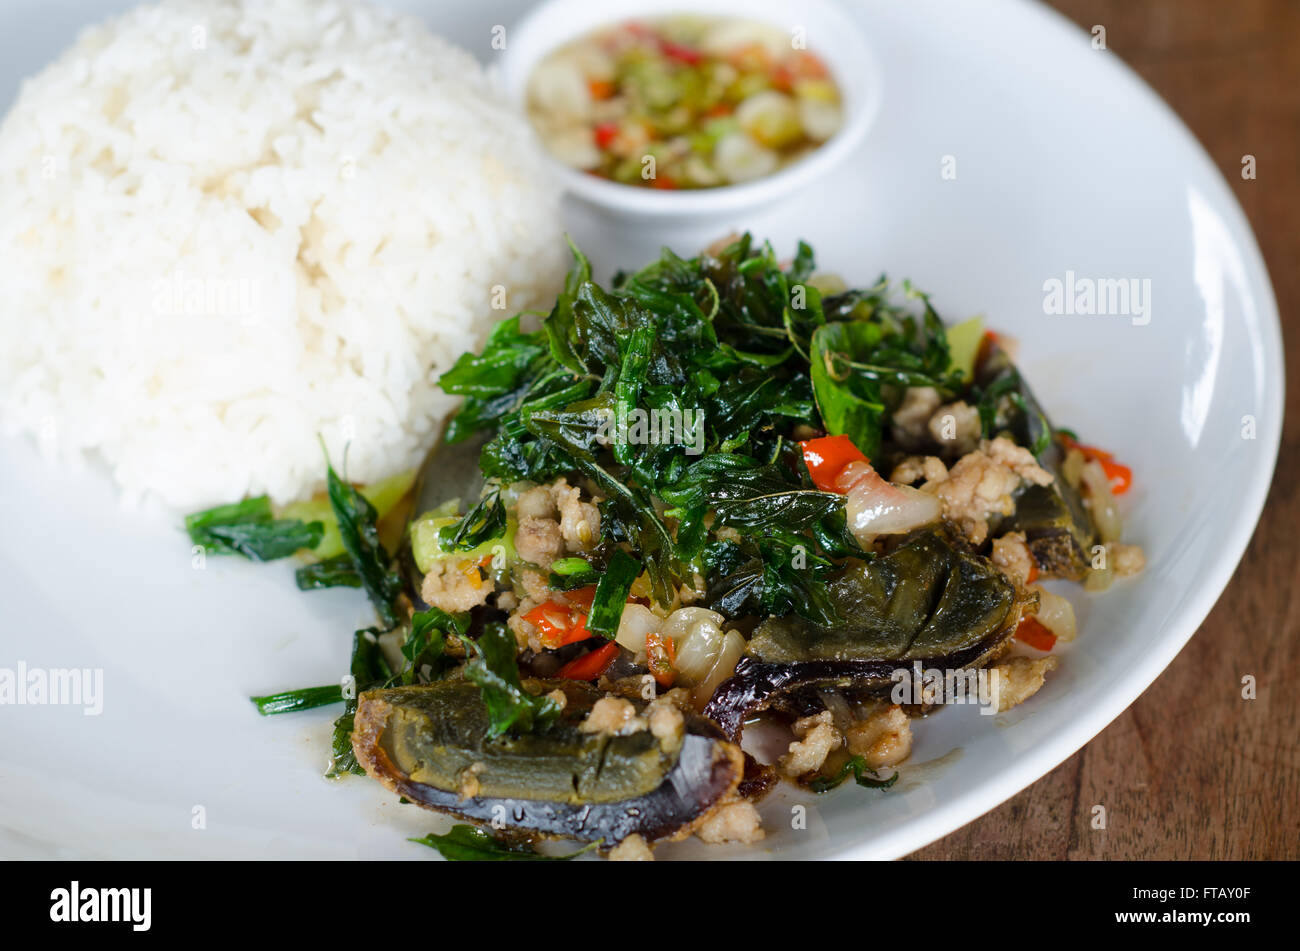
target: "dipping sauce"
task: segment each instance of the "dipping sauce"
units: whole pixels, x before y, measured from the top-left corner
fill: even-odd
[[[632,21],[594,31],[555,50],[538,64],[527,83],[527,113],[549,151],[564,164],[622,184],[663,189],[700,189],[745,182],[768,175],[810,153],[839,130],[843,122],[841,94],[822,59],[802,47],[799,35],[769,24],[728,18],[681,16]]]

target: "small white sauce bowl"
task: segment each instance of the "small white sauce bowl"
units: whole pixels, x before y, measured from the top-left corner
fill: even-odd
[[[758,208],[786,196],[841,163],[860,144],[875,119],[881,103],[882,81],[878,60],[859,27],[828,0],[603,0],[545,0],[508,34],[501,70],[506,92],[515,105],[525,113],[528,81],[537,65],[554,50],[597,29],[630,20],[688,15],[760,21],[790,31],[801,27],[809,51],[823,59],[840,91],[844,118],[840,130],[805,157],[766,176],[748,182],[703,189],[661,190],[612,182],[564,164],[548,154],[547,159],[569,193],[598,208],[629,218],[691,219]]]

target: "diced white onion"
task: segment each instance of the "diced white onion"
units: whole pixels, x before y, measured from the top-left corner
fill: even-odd
[[[661,628],[662,633],[678,642],[690,634],[695,627],[703,623],[708,623],[715,627],[720,627],[724,619],[723,615],[715,611],[700,607],[683,607],[674,611],[665,619]]]
[[[615,640],[622,646],[635,653],[645,650],[646,635],[659,630],[665,621],[644,606],[636,603],[629,603],[624,607]]]
[[[702,709],[722,682],[731,677],[739,660],[743,656],[746,646],[745,638],[734,629],[725,634],[712,669],[698,683],[692,693],[692,699],[698,709]]]
[[[1038,586],[1039,606],[1035,618],[1062,641],[1073,641],[1077,634],[1077,623],[1072,603],[1066,598]]]
[[[712,669],[723,647],[724,635],[719,627],[709,622],[704,622],[695,626],[690,633],[676,644],[676,668],[683,684],[688,686],[701,682]]]
[[[1117,503],[1111,490],[1110,481],[1101,464],[1094,459],[1084,465],[1081,474],[1082,482],[1086,492],[1092,516],[1102,542],[1107,543],[1120,540],[1122,532],[1122,520]]]

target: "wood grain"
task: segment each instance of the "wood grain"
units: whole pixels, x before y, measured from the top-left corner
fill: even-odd
[[[997,809],[909,857],[923,859],[1275,859],[1300,857],[1300,496],[1294,474],[1300,467],[1300,145],[1300,1],[1276,0],[1055,0],[1050,4],[1085,28],[1105,25],[1107,47],[1136,70],[1179,114],[1218,164],[1251,221],[1270,272],[1283,321],[1288,387],[1282,449],[1264,515],[1239,569],[1202,627],[1162,676],[1123,715],[1067,762]],[[1242,699],[1241,679],[1249,673],[1257,679],[1257,699]],[[1242,180],[1242,158],[1249,153],[1257,159],[1257,179]],[[1090,827],[1095,804],[1106,807],[1106,830]]]

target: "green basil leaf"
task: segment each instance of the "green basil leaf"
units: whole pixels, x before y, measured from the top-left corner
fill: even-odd
[[[490,718],[488,737],[492,738],[511,732],[525,733],[553,722],[561,713],[560,707],[549,697],[533,695],[524,690],[520,682],[516,658],[517,646],[514,636],[503,624],[491,623],[486,625],[477,640],[466,638],[462,641],[471,656],[464,670],[466,679],[478,685]]]
[[[449,861],[565,861],[573,859],[598,847],[600,841],[588,845],[576,851],[560,856],[545,855],[534,850],[530,845],[511,842],[471,825],[457,824],[448,833],[441,835],[431,833],[421,838],[413,838],[409,841],[433,848]]]
[[[852,775],[859,786],[880,789],[888,789],[896,783],[900,775],[897,771],[886,779],[880,779],[874,770],[867,766],[864,758],[860,754],[849,758],[835,775],[830,777],[817,776],[808,784],[815,793],[823,793],[836,788]]]
[[[391,567],[392,559],[379,540],[376,511],[373,505],[357,490],[338,476],[327,458],[327,479],[329,500],[338,523],[342,543],[351,560],[363,587],[376,610],[385,629],[390,629],[398,623],[395,602],[402,591],[401,577]]]
[[[219,506],[186,516],[185,525],[192,542],[215,554],[238,554],[255,561],[269,561],[289,556],[301,549],[313,548],[320,542],[325,528],[320,521],[304,522],[298,519],[274,519],[268,497],[260,496],[232,504]]]
[[[344,701],[341,685],[332,685],[306,688],[270,695],[250,698],[262,715],[272,715],[299,711]]]
[[[362,580],[349,554],[345,553],[298,568],[295,573],[297,587],[301,590],[315,590],[336,587],[361,587]]]
[[[504,505],[500,498],[500,489],[497,487],[490,491],[456,524],[443,526],[439,531],[439,545],[444,552],[471,551],[490,541],[504,536],[507,528],[507,517]]]
[[[587,630],[611,640],[616,636],[623,611],[632,585],[642,570],[640,562],[620,549],[615,549],[604,572],[599,578],[587,622]]]

